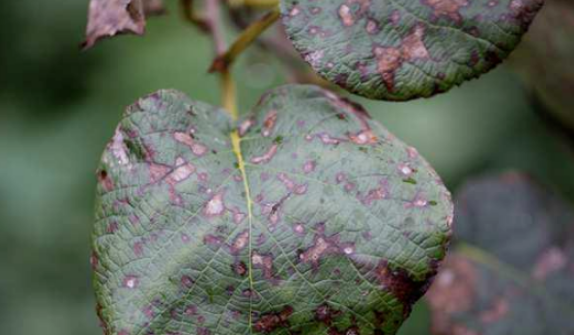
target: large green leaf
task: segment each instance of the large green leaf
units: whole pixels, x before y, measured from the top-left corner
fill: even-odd
[[[421,97],[429,97],[488,71],[509,55],[519,42],[544,0],[323,0],[282,0],[283,23],[295,47],[320,75],[350,91],[369,98],[391,100],[405,100]]]
[[[225,111],[189,99],[175,91],[159,91],[129,107],[102,159],[99,175],[93,262],[99,314],[107,334],[243,334],[248,333],[293,334],[394,334],[410,311],[412,304],[424,293],[445,254],[452,217],[451,197],[431,167],[411,148],[397,140],[359,106],[313,86],[287,86],[268,92],[251,115],[240,123],[237,132]]]
[[[525,335],[570,334],[574,333],[574,246],[574,211],[553,193],[520,174],[508,173],[496,178],[488,177],[469,183],[456,198],[455,239],[461,244],[449,258],[427,296],[433,311],[433,334],[442,335],[489,335],[518,334]]]

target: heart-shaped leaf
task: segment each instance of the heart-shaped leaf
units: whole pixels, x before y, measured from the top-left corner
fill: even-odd
[[[433,311],[433,334],[442,335],[466,334],[471,335],[519,334],[523,335],[570,334],[574,332],[574,244],[574,211],[561,199],[524,176],[516,173],[511,173],[495,178],[485,178],[473,182],[463,189],[456,200],[455,234],[456,240],[462,243],[449,258],[427,296]]]
[[[268,92],[252,114],[235,127],[224,111],[190,99],[175,91],[160,91],[131,105],[104,153],[100,169],[93,258],[99,315],[108,334],[326,334],[394,334],[410,311],[412,304],[424,293],[445,254],[452,217],[450,196],[431,167],[411,148],[397,140],[359,106],[313,86],[287,86]]]
[[[544,0],[419,0],[415,1],[395,0],[282,0],[283,23],[295,47],[319,74],[349,91],[369,98],[391,100],[407,100],[419,97],[428,97],[451,88],[490,70],[509,54],[516,47]]]
[[[146,15],[153,14],[157,14],[163,12],[163,0],[91,0],[90,3],[88,21],[86,32],[86,41],[82,44],[85,49],[90,48],[101,39],[115,36],[119,34],[130,33],[138,35],[142,35],[145,30],[146,20],[145,22]]]

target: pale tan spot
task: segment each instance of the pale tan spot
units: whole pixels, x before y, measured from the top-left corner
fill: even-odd
[[[458,22],[462,21],[462,17],[460,13],[460,9],[464,7],[469,5],[468,0],[426,0],[427,4],[433,8],[434,13],[437,17],[444,16],[448,17],[453,20]]]

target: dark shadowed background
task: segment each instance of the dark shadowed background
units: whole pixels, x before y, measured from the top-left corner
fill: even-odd
[[[206,73],[212,53],[210,41],[180,19],[174,1],[169,2],[170,13],[168,17],[150,19],[146,38],[126,37],[104,42],[88,52],[80,52],[79,45],[83,38],[88,0],[70,0],[48,1],[21,0],[17,1],[0,1],[0,180],[0,334],[84,335],[101,334],[95,313],[89,262],[89,240],[96,180],[94,174],[101,151],[112,134],[124,108],[139,97],[161,88],[176,88],[196,99],[218,104],[219,95],[217,79]],[[540,115],[544,113],[534,96],[509,67],[505,65],[477,80],[432,99],[406,103],[374,102],[356,98],[395,135],[417,148],[433,165],[453,192],[466,178],[488,171],[519,169],[530,173],[558,190],[568,198],[574,199],[574,164],[571,147],[544,124]],[[265,89],[283,83],[285,79],[275,60],[261,52],[252,51],[243,56],[235,71],[240,87],[240,109],[245,112]],[[427,334],[429,322],[425,304],[420,303],[400,335]]]

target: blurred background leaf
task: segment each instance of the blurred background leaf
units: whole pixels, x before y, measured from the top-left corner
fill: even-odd
[[[453,224],[455,228],[454,245],[443,268],[427,296],[432,312],[432,334],[440,335],[473,334],[493,335],[512,334],[532,335],[551,334],[571,334],[574,329],[574,288],[571,284],[574,277],[572,258],[574,254],[574,209],[551,190],[544,187],[528,176],[514,172],[471,179],[455,196],[456,213]]]
[[[570,0],[547,0],[546,4],[538,16],[524,42],[514,55],[512,59],[514,66],[525,79],[542,102],[554,116],[559,123],[564,123],[570,132],[574,133],[574,69],[571,65],[574,58],[574,3]]]
[[[0,2],[0,100],[0,334],[87,335],[101,334],[95,313],[89,262],[89,244],[95,188],[95,170],[105,144],[111,136],[124,108],[141,96],[161,88],[176,88],[196,99],[218,104],[219,96],[217,79],[205,72],[211,62],[212,48],[210,41],[181,19],[175,1],[168,2],[168,16],[150,19],[145,38],[126,36],[104,42],[89,52],[79,52],[79,46],[84,38],[88,1],[62,0],[57,2],[22,0]],[[515,74],[503,66],[493,72],[448,93],[431,99],[404,103],[383,103],[354,98],[360,102],[393,133],[418,149],[434,166],[452,191],[470,175],[484,171],[496,171],[517,168],[531,173],[572,200],[574,196],[574,161],[571,150],[540,121],[529,90]],[[235,70],[240,89],[241,110],[245,111],[254,104],[265,89],[283,83],[285,73],[271,57],[253,49],[241,59]],[[400,335],[428,334],[429,320],[427,307],[420,304]]]

